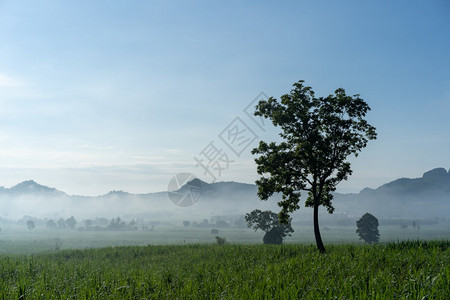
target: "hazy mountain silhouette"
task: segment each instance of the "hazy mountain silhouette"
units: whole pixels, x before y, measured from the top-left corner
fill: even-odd
[[[18,184],[6,190],[3,186],[0,191],[1,192],[7,192],[11,194],[27,194],[56,195],[60,196],[62,195],[66,195],[65,193],[57,190],[58,189],[48,187],[43,185],[41,185],[32,180],[28,180]]]
[[[225,198],[231,201],[241,201],[246,199],[244,198],[252,197],[250,198],[256,197],[257,189],[256,185],[252,184],[241,183],[232,181],[231,182],[227,182],[207,183],[197,178],[189,182],[185,185],[180,188],[179,191],[184,192],[188,186],[192,185],[195,186],[200,186],[202,191],[202,197],[203,197],[212,201],[219,199]]]
[[[401,178],[383,185],[376,189],[372,189],[366,188],[359,193],[363,194],[380,194],[400,196],[402,197],[407,196],[424,196],[437,193],[450,193],[450,173],[443,168],[436,168],[423,174],[422,178],[416,178],[412,179],[406,178]]]
[[[401,178],[385,184],[375,189],[365,188],[358,194],[335,194],[335,200],[336,208],[344,210],[350,213],[360,212],[366,208],[366,210],[385,216],[394,217],[450,217],[450,172],[443,168],[437,168],[426,172],[419,178]]]
[[[66,217],[73,215],[80,217],[107,216],[125,216],[157,218],[177,218],[226,214],[244,214],[256,208],[278,211],[277,203],[281,198],[280,194],[267,201],[260,201],[257,196],[257,185],[234,182],[227,182],[207,183],[199,179],[195,179],[180,188],[178,192],[185,193],[191,184],[201,188],[201,196],[198,202],[191,207],[181,208],[170,201],[167,192],[163,192],[143,194],[133,194],[123,191],[112,191],[103,195],[92,197],[75,195],[71,196],[59,190],[39,184],[32,180],[25,181],[10,188],[0,187],[0,216],[20,217],[24,215],[49,216],[61,215]],[[401,178],[385,184],[375,189],[366,188],[355,194],[342,194],[336,193],[333,202],[337,212],[345,213],[351,216],[359,216],[367,211],[379,216],[388,217],[450,217],[450,172],[441,167],[424,173],[421,178]],[[301,207],[300,212],[309,214],[311,210]]]

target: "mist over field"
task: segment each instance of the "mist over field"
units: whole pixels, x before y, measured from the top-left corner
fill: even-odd
[[[145,194],[131,194],[124,191],[112,191],[106,194],[93,197],[70,195],[51,187],[44,186],[31,180],[20,183],[10,188],[0,188],[0,209],[2,218],[16,220],[28,216],[51,219],[66,218],[73,216],[80,220],[101,217],[111,219],[119,216],[126,219],[143,219],[166,222],[209,219],[214,216],[220,216],[237,218],[255,209],[279,211],[276,203],[281,200],[281,195],[275,195],[267,201],[260,201],[257,195],[257,185],[234,182],[207,183],[194,178],[200,186],[201,193],[196,203],[183,208],[172,201],[167,191]],[[357,194],[335,194],[333,202],[336,208],[335,213],[329,216],[323,208],[321,212],[325,219],[341,222],[343,217],[356,218],[368,211],[381,219],[419,219],[450,218],[450,174],[445,168],[438,168],[424,173],[423,177],[414,179],[402,178],[385,184],[375,189],[364,188]],[[312,209],[303,207],[305,202],[301,202],[301,208],[294,216],[293,222],[308,219]],[[188,184],[179,189],[180,194],[189,196]],[[307,197],[307,193],[302,193],[302,201]]]

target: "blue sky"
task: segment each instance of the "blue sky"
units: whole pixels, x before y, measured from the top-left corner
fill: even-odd
[[[424,171],[437,167],[449,168],[450,89],[450,4],[446,1],[287,1],[281,2],[201,1],[0,1],[0,185],[9,187],[29,178],[72,194],[99,195],[115,189],[137,193],[163,191],[176,173],[189,172],[208,182],[213,179],[195,162],[194,157],[201,158],[210,143],[231,160],[228,167],[215,176],[217,181],[238,181],[251,183],[258,178],[250,151],[258,139],[273,140],[277,138],[275,129],[265,126],[265,132],[242,111],[262,92],[275,98],[289,92],[294,82],[302,79],[315,90],[316,94],[326,96],[341,86],[350,94],[359,94],[373,108],[367,118],[378,130],[378,139],[370,143],[357,159],[351,159],[354,175],[338,187],[340,192],[357,192],[366,186],[374,187],[399,177],[420,177]],[[237,124],[256,136],[238,156],[219,135]]]

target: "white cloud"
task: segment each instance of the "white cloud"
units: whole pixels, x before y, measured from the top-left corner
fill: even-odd
[[[0,73],[0,88],[16,88],[24,85],[24,83],[20,80],[14,77],[13,77]]]
[[[173,154],[175,155],[184,153],[183,150],[179,149],[168,149],[166,150],[169,154]]]

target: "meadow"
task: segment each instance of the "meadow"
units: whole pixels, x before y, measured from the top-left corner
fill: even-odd
[[[173,224],[155,225],[154,231],[111,231],[93,232],[74,230],[52,230],[45,228],[26,229],[22,226],[3,227],[0,233],[0,299],[187,299],[278,299],[282,298],[315,299],[329,298],[346,299],[363,298],[398,299],[450,299],[448,288],[450,281],[448,224],[423,225],[420,230],[395,226],[380,226],[380,244],[373,246],[364,245],[357,237],[353,226],[323,226],[322,233],[327,249],[326,255],[320,255],[314,245],[312,226],[294,226],[295,231],[292,237],[287,238],[282,246],[262,245],[263,232],[255,232],[247,228],[219,228],[219,235],[228,241],[225,245],[214,244],[215,237],[210,228],[196,228]]]
[[[313,245],[290,244],[281,246],[230,244],[222,245],[204,244],[128,246],[78,250],[66,250],[30,255],[1,255],[0,260],[0,299],[283,299],[321,299],[325,298],[348,299],[449,299],[450,271],[450,260],[449,241],[436,241],[420,242],[416,241],[371,246],[363,245],[328,245],[326,254],[320,255]]]
[[[214,242],[216,234],[211,234],[211,228],[184,227],[179,221],[179,224],[171,223],[155,226],[154,231],[83,231],[67,229],[49,229],[42,226],[29,231],[25,226],[19,226],[15,225],[3,226],[0,232],[0,255],[19,254],[35,254],[54,251],[59,241],[61,250],[98,248],[116,246],[174,245],[197,244],[210,244]],[[420,230],[410,227],[403,229],[397,225],[385,225],[379,227],[380,235],[380,243],[390,243],[405,240],[450,240],[449,221],[437,224],[422,225]],[[355,233],[356,226],[329,226],[322,226],[321,232],[325,244],[349,244],[362,245],[363,243]],[[264,233],[260,231],[255,232],[249,228],[240,228],[231,227],[227,228],[219,228],[219,236],[224,237],[230,244],[261,244]],[[294,225],[294,232],[291,237],[287,237],[284,242],[288,244],[315,244],[313,229],[311,225],[302,226]]]

